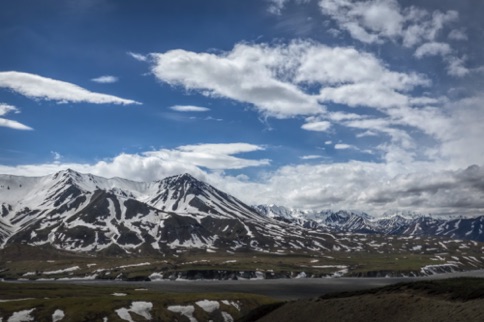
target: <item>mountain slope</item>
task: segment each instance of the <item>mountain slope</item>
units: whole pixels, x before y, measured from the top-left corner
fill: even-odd
[[[333,236],[316,232],[310,234],[311,239],[302,233],[300,227],[286,224],[262,216],[239,200],[187,174],[170,177],[156,182],[142,183],[117,178],[107,179],[87,174],[81,174],[71,170],[66,170],[46,177],[32,178],[1,176],[0,181],[2,188],[2,213],[0,221],[0,236],[3,246],[13,243],[23,243],[35,246],[49,244],[60,249],[75,251],[98,251],[112,247],[126,251],[134,250],[172,252],[179,248],[220,249],[232,251],[239,249],[263,250],[268,252],[287,249],[329,249],[337,242]]]
[[[318,276],[347,274],[353,276],[422,275],[483,267],[482,244],[449,239],[459,235],[461,231],[472,231],[466,236],[473,237],[472,233],[480,234],[481,224],[464,221],[449,222],[423,217],[407,218],[395,216],[379,221],[364,213],[341,211],[306,212],[289,210],[282,207],[267,208],[257,207],[257,211],[236,198],[186,174],[169,177],[159,181],[144,183],[115,178],[111,179],[65,170],[49,176],[33,178],[0,175],[0,272],[13,279],[37,273],[16,268],[17,258],[27,261],[32,257],[52,259],[65,258],[77,257],[80,264],[79,273],[97,277],[100,271],[91,265],[93,259],[118,258],[125,260],[136,258],[154,258],[156,263],[164,262],[164,271],[169,270],[168,276],[199,276],[181,272],[175,263],[199,267],[195,258],[201,263],[215,262],[207,266],[214,271],[227,268],[229,262],[237,273],[249,269],[255,277],[257,270],[263,268],[266,277],[277,271],[277,276]],[[105,278],[116,277],[122,264],[102,270]],[[53,269],[43,268],[44,261],[36,271],[51,272],[69,270],[77,266],[63,266]],[[138,264],[151,265],[151,273],[159,274],[159,264],[144,261]],[[427,232],[444,237],[428,237]],[[8,261],[6,257],[15,259],[15,263]]]

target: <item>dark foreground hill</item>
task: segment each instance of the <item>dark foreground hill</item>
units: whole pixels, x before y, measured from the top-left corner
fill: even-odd
[[[353,322],[382,321],[402,322],[413,321],[454,321],[484,321],[484,279],[474,278],[459,278],[455,279],[398,284],[377,289],[347,293],[332,294],[309,300],[303,300],[288,302],[282,305],[273,304],[260,307],[239,321],[281,322],[290,321],[349,321]]]

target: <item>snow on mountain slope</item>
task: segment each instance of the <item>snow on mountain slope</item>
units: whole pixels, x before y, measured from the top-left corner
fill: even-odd
[[[226,250],[247,249],[263,251],[283,251],[289,249],[328,249],[339,243],[334,236],[317,232],[303,233],[300,227],[279,222],[262,216],[239,200],[187,174],[167,178],[160,181],[148,183],[135,182],[118,178],[108,179],[87,174],[81,174],[71,170],[65,170],[49,176],[33,178],[0,175],[0,202],[2,206],[0,220],[0,240],[2,247],[14,243],[23,243],[31,245],[52,245],[56,248],[75,251],[95,252],[107,249],[169,252],[181,248],[197,248],[211,250],[222,249]]]
[[[56,248],[70,251],[120,253],[132,252],[143,253],[172,253],[192,248],[213,252],[256,251],[273,253],[351,251],[380,251],[381,243],[364,243],[352,238],[347,238],[347,233],[414,236],[441,236],[453,238],[483,240],[484,218],[462,219],[449,221],[421,216],[407,217],[396,214],[387,218],[376,219],[362,212],[338,211],[307,211],[290,209],[279,206],[259,206],[252,208],[235,198],[187,174],[169,177],[159,181],[144,183],[116,178],[108,179],[88,174],[81,174],[71,170],[66,170],[48,176],[32,178],[6,175],[0,175],[0,248],[11,244],[50,245]]]
[[[419,214],[414,212],[389,211],[381,217],[372,217],[365,213],[340,210],[336,211],[327,210],[321,211],[317,211],[286,208],[282,206],[272,205],[259,205],[254,207],[261,215],[321,231],[374,234],[413,236],[442,236],[454,239],[465,239],[479,241],[484,241],[484,216],[472,218],[444,219],[446,218],[436,215],[431,216]]]

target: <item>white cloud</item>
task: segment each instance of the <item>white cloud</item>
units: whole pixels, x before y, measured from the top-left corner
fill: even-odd
[[[232,51],[217,54],[199,53],[177,50],[161,54],[152,54],[153,72],[160,80],[208,95],[226,97],[242,102],[252,103],[264,116],[273,116],[281,118],[305,116],[305,123],[300,127],[305,130],[328,132],[335,125],[348,128],[359,137],[378,136],[378,144],[358,151],[371,153],[379,151],[383,160],[395,160],[396,156],[406,152],[408,162],[423,157],[428,145],[418,145],[419,137],[426,135],[440,143],[440,128],[448,129],[449,118],[438,107],[447,101],[441,97],[433,97],[426,93],[422,96],[414,96],[413,92],[423,92],[419,89],[430,87],[431,81],[424,75],[410,71],[404,72],[391,70],[386,63],[372,54],[349,47],[330,47],[311,41],[293,41],[288,44],[237,44]],[[327,111],[323,103],[336,103],[355,108],[355,114],[345,110]]]
[[[444,43],[434,42],[431,42],[423,44],[421,46],[417,48],[414,54],[415,57],[419,59],[429,56],[435,56],[439,55],[441,56],[445,56],[451,53],[451,49],[449,45],[450,44]]]
[[[56,101],[60,103],[70,102],[75,103],[83,102],[97,104],[120,104],[124,105],[141,103],[131,100],[125,99],[110,95],[92,92],[73,84],[66,82],[44,77],[38,75],[20,72],[10,71],[8,72],[0,72],[0,88],[6,88],[33,99],[50,100]]]
[[[194,106],[190,105],[177,105],[169,107],[171,109],[178,112],[205,112],[210,111],[210,109],[205,107]]]
[[[282,11],[285,7],[287,3],[291,1],[292,0],[265,0],[270,3],[267,9],[268,11],[269,12],[276,15],[280,15]],[[298,4],[311,2],[310,1],[312,0],[294,0],[294,2],[298,3]]]
[[[466,35],[465,31],[457,29],[454,29],[448,34],[448,38],[452,40],[461,41],[468,40],[468,36]]]
[[[53,156],[54,162],[60,162],[61,158],[62,160],[62,155],[60,153],[53,151],[51,151],[51,155]]]
[[[0,126],[18,130],[33,130],[32,128],[19,122],[3,118],[0,118]],[[11,105],[4,103],[0,103],[0,116],[3,116],[7,114],[12,112],[17,114],[21,112],[15,107]]]
[[[145,155],[150,156],[159,157],[160,159],[178,161],[213,170],[240,169],[248,167],[268,165],[271,163],[269,159],[254,160],[239,158],[232,155],[237,154],[265,150],[260,146],[244,143],[229,143],[227,144],[210,144],[188,145],[179,147],[173,150],[163,149],[159,151],[150,152],[146,152]]]
[[[405,106],[409,104],[409,97],[394,90],[376,83],[358,84],[350,84],[337,87],[327,87],[322,89],[320,95],[320,101],[330,101],[341,104],[344,104],[352,107],[363,106],[373,107],[379,109],[387,109],[389,108]]]
[[[23,124],[16,121],[10,120],[4,118],[0,118],[0,126],[3,127],[7,127],[12,129],[21,130],[33,130],[32,128],[28,126]]]
[[[0,166],[0,173],[35,176],[50,174],[66,168],[107,177],[120,177],[136,180],[153,181],[172,175],[187,172],[241,199],[249,204],[270,203],[307,209],[355,209],[365,211],[378,215],[389,209],[411,210],[425,213],[475,215],[482,212],[484,208],[484,167],[476,166],[452,169],[442,163],[430,162],[406,162],[402,157],[386,163],[352,161],[344,163],[310,163],[297,165],[283,166],[272,172],[266,172],[251,180],[244,176],[231,176],[216,170],[255,165],[247,161],[265,165],[266,161],[237,158],[226,162],[225,158],[233,154],[261,150],[262,147],[244,143],[234,144],[206,144],[187,146],[139,154],[122,154],[112,159],[94,164],[83,164],[54,162],[49,164],[10,166]],[[306,160],[316,159],[316,156],[305,156]],[[219,167],[219,162],[226,163],[223,167]],[[201,168],[209,168],[217,171],[208,171]],[[480,130],[473,126],[473,130]]]
[[[365,43],[382,43],[389,40],[394,41],[401,41],[405,46],[412,47],[420,43],[425,42],[434,41],[442,29],[451,23],[457,20],[459,16],[457,12],[451,10],[446,12],[436,11],[432,12],[413,6],[402,8],[396,0],[370,0],[360,1],[338,0],[320,0],[319,5],[323,14],[329,16],[338,24],[340,28],[347,31],[353,38]]]
[[[268,0],[268,1],[270,4],[268,8],[268,10],[270,13],[278,15],[282,13],[281,12],[285,5],[289,0]]]
[[[337,150],[345,150],[350,149],[354,149],[356,148],[352,145],[341,143],[337,143],[339,144],[335,144],[334,148]]]
[[[445,59],[447,63],[447,71],[449,75],[458,77],[462,77],[467,75],[471,72],[470,71],[466,66],[465,68],[465,58],[462,58],[451,56]]]
[[[233,156],[240,154],[264,150],[264,147],[246,143],[226,143],[224,144],[204,144],[180,146],[174,149],[163,149],[136,154],[121,154],[111,159],[98,162],[94,164],[85,164],[62,162],[62,156],[56,152],[51,152],[54,157],[54,163],[11,166],[0,166],[0,173],[6,173],[20,175],[37,176],[50,174],[67,168],[71,168],[81,172],[94,174],[106,177],[120,177],[129,179],[149,182],[155,180],[161,179],[167,176],[188,172],[204,179],[207,175],[207,170],[216,171],[264,166],[271,164],[269,159],[250,159]]]
[[[145,62],[149,60],[149,58],[148,56],[137,53],[132,52],[128,52],[127,54],[136,60],[143,62]]]
[[[220,54],[198,53],[181,50],[175,50],[160,54],[151,54],[154,64],[151,69],[157,78],[169,84],[182,86],[187,89],[199,91],[203,94],[218,97],[226,97],[240,102],[251,103],[263,114],[280,118],[284,118],[302,115],[326,115],[325,107],[319,103],[327,101],[355,106],[366,106],[382,109],[410,104],[415,98],[406,93],[417,87],[430,85],[429,79],[423,75],[412,72],[406,73],[392,71],[379,59],[372,54],[345,47],[331,47],[308,41],[294,41],[286,45],[248,44],[237,44],[232,51]],[[307,92],[306,85],[322,88],[319,95]]]
[[[306,156],[301,156],[300,159],[305,160],[311,160],[320,159],[323,157],[319,155],[304,155]]]
[[[398,90],[408,90],[418,86],[427,86],[431,82],[423,75],[412,72],[407,73],[397,72],[388,69],[383,61],[368,52],[358,51],[357,49],[349,47],[330,47],[319,44],[305,45],[306,50],[302,51],[299,58],[300,64],[295,76],[296,83],[319,83],[329,85],[339,85],[351,83],[359,83],[363,84],[372,83],[377,83],[387,88]]]
[[[105,75],[95,78],[91,79],[91,81],[99,83],[115,83],[119,81],[119,78],[114,76],[109,75]]]
[[[11,105],[4,103],[0,103],[0,116],[6,115],[7,114],[11,112],[15,113],[19,113],[19,110],[15,107]]]
[[[159,54],[151,54],[154,64],[151,70],[158,79],[172,85],[179,85],[191,90],[197,90],[206,95],[229,98],[240,102],[253,104],[261,113],[275,117],[284,118],[299,115],[306,115],[323,113],[324,109],[317,101],[317,97],[306,93],[295,85],[287,81],[286,74],[293,65],[297,63],[297,52],[307,44],[284,46],[278,46],[237,44],[232,51],[220,54],[198,53],[182,50],[174,50]]]
[[[308,131],[327,132],[331,127],[331,123],[327,121],[316,121],[312,122],[306,123],[301,126],[301,128]]]

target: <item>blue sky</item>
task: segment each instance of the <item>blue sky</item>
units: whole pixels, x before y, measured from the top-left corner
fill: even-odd
[[[276,203],[292,207],[361,209],[377,214],[392,210],[407,210],[445,214],[475,215],[484,213],[483,127],[484,26],[480,17],[484,4],[469,1],[326,0],[158,1],[71,0],[20,1],[0,3],[0,172],[21,175],[45,175],[68,167],[108,177],[118,176],[136,180],[154,180],[186,171],[227,191],[249,203]]]

